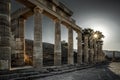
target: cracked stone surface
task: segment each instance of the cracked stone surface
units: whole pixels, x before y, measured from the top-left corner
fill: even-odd
[[[114,63],[116,62],[112,63],[111,63],[107,65],[99,66],[92,68],[85,69],[81,70],[68,73],[66,73],[58,75],[51,76],[43,78],[37,79],[35,80],[120,80],[120,62],[118,63]]]

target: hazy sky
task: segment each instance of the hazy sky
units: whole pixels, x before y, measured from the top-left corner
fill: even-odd
[[[120,51],[120,31],[119,33],[120,27],[120,0],[58,0],[62,2],[66,5],[66,6],[74,12],[73,17],[76,21],[76,24],[83,28],[87,28],[89,27],[95,29],[93,30],[98,30],[102,32],[105,36],[104,41],[103,49],[108,50],[116,50]],[[43,16],[43,42],[47,42],[54,43],[54,24],[52,20],[47,17]],[[31,39],[33,39],[33,28],[34,24],[33,17],[31,17],[26,20],[26,35],[25,33],[26,38]],[[67,30],[68,31],[66,27],[62,25],[61,30],[62,30],[61,34],[62,40],[66,40],[67,41],[68,34]],[[17,9],[17,8],[21,6],[21,5],[17,3],[12,0],[12,9],[13,11]],[[77,42],[75,39],[75,38],[77,35],[74,31],[74,48],[76,48]]]

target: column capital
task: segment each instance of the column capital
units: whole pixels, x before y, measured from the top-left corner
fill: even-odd
[[[34,13],[43,13],[44,10],[42,8],[36,7],[34,9]]]
[[[79,30],[77,33],[79,35],[75,38],[77,39],[75,40],[82,39],[82,34]]]
[[[73,31],[75,30],[70,26],[67,28]]]
[[[78,26],[76,26],[80,28],[79,30],[74,30],[77,32],[75,33],[82,34],[82,28],[81,28]]]
[[[53,19],[54,22],[60,22],[61,24],[61,19],[57,18]]]
[[[83,33],[80,31],[76,31],[78,35],[81,35]]]

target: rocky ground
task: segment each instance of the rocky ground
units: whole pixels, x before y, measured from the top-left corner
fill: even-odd
[[[99,66],[92,68],[85,69],[72,72],[68,73],[66,73],[58,75],[51,76],[43,78],[37,79],[35,80],[120,80],[120,62],[115,62],[105,65]]]

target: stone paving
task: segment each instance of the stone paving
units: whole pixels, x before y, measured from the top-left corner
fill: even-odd
[[[120,61],[119,63],[115,62],[113,63],[111,63],[109,69],[116,74],[120,76]]]
[[[111,63],[108,65],[99,66],[92,68],[90,68],[82,70],[72,72],[59,75],[56,75],[43,78],[37,79],[35,80],[120,80],[120,62],[118,63],[113,62],[115,63]]]

